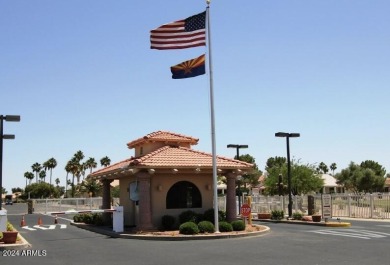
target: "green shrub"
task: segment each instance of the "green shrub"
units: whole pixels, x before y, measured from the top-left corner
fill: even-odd
[[[274,220],[282,220],[284,217],[284,211],[282,210],[273,210],[271,213],[271,219]]]
[[[191,210],[189,210],[182,212],[179,216],[179,220],[180,224],[182,224],[188,222],[192,222],[196,223],[197,219],[197,213]]]
[[[296,220],[302,220],[303,214],[300,212],[294,212],[292,215],[293,219]]]
[[[244,231],[245,229],[245,225],[244,221],[240,220],[238,220],[231,222],[231,224],[234,232],[235,231]]]
[[[198,226],[200,233],[213,233],[215,232],[215,228],[213,223],[208,221],[202,221],[198,223]]]
[[[186,222],[182,224],[181,224],[179,228],[179,232],[182,234],[189,235],[198,234],[199,232],[198,226],[193,222]]]
[[[75,216],[74,214],[73,221],[77,223],[79,222],[82,222],[82,215],[80,214],[76,214]]]
[[[173,230],[174,228],[174,226],[176,221],[174,216],[168,215],[164,215],[162,218],[162,226],[164,230]]]
[[[103,225],[104,221],[103,223],[103,214],[101,213],[94,213],[92,216],[93,224],[99,226]]]
[[[203,216],[203,220],[212,222],[214,225],[214,209],[212,208],[207,210],[206,210]],[[223,211],[218,211],[218,220],[219,222],[224,221],[226,221],[226,213]]]
[[[227,222],[221,221],[223,222],[219,222],[219,228],[220,232],[229,232],[233,231],[233,228],[231,224]]]

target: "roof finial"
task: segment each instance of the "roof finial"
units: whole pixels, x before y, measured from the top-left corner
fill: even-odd
[[[206,0],[207,5],[210,5],[211,0]]]

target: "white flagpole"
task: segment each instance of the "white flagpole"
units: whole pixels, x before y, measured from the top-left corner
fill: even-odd
[[[217,164],[216,155],[215,124],[214,105],[213,82],[212,60],[211,51],[211,44],[210,21],[209,10],[210,0],[206,0],[207,6],[206,12],[207,30],[208,52],[209,71],[210,83],[210,99],[211,121],[211,126],[212,154],[213,176],[213,193],[214,215],[215,233],[219,233],[219,223],[218,216],[219,218],[217,183]]]

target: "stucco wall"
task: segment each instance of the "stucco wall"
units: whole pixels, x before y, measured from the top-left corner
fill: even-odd
[[[161,227],[161,219],[163,215],[171,215],[176,217],[185,210],[192,210],[196,212],[201,213],[213,207],[213,184],[212,177],[208,174],[195,173],[182,175],[178,174],[157,174],[157,173],[151,176],[151,184],[150,188],[151,192],[151,201],[152,221],[153,225],[157,228]],[[194,184],[200,191],[202,198],[202,208],[166,209],[166,197],[169,189],[178,181],[188,181]],[[130,183],[136,180],[134,176],[123,178],[120,181],[120,199],[121,203],[124,207],[124,219],[125,225],[129,226],[137,224],[136,216],[137,206],[130,200],[128,188]]]

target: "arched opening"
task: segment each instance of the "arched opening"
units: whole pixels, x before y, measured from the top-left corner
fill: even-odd
[[[179,181],[172,186],[169,190],[167,194],[166,201],[166,208],[169,209],[194,208],[202,208],[202,199],[201,194],[199,190],[193,183],[186,181]]]

